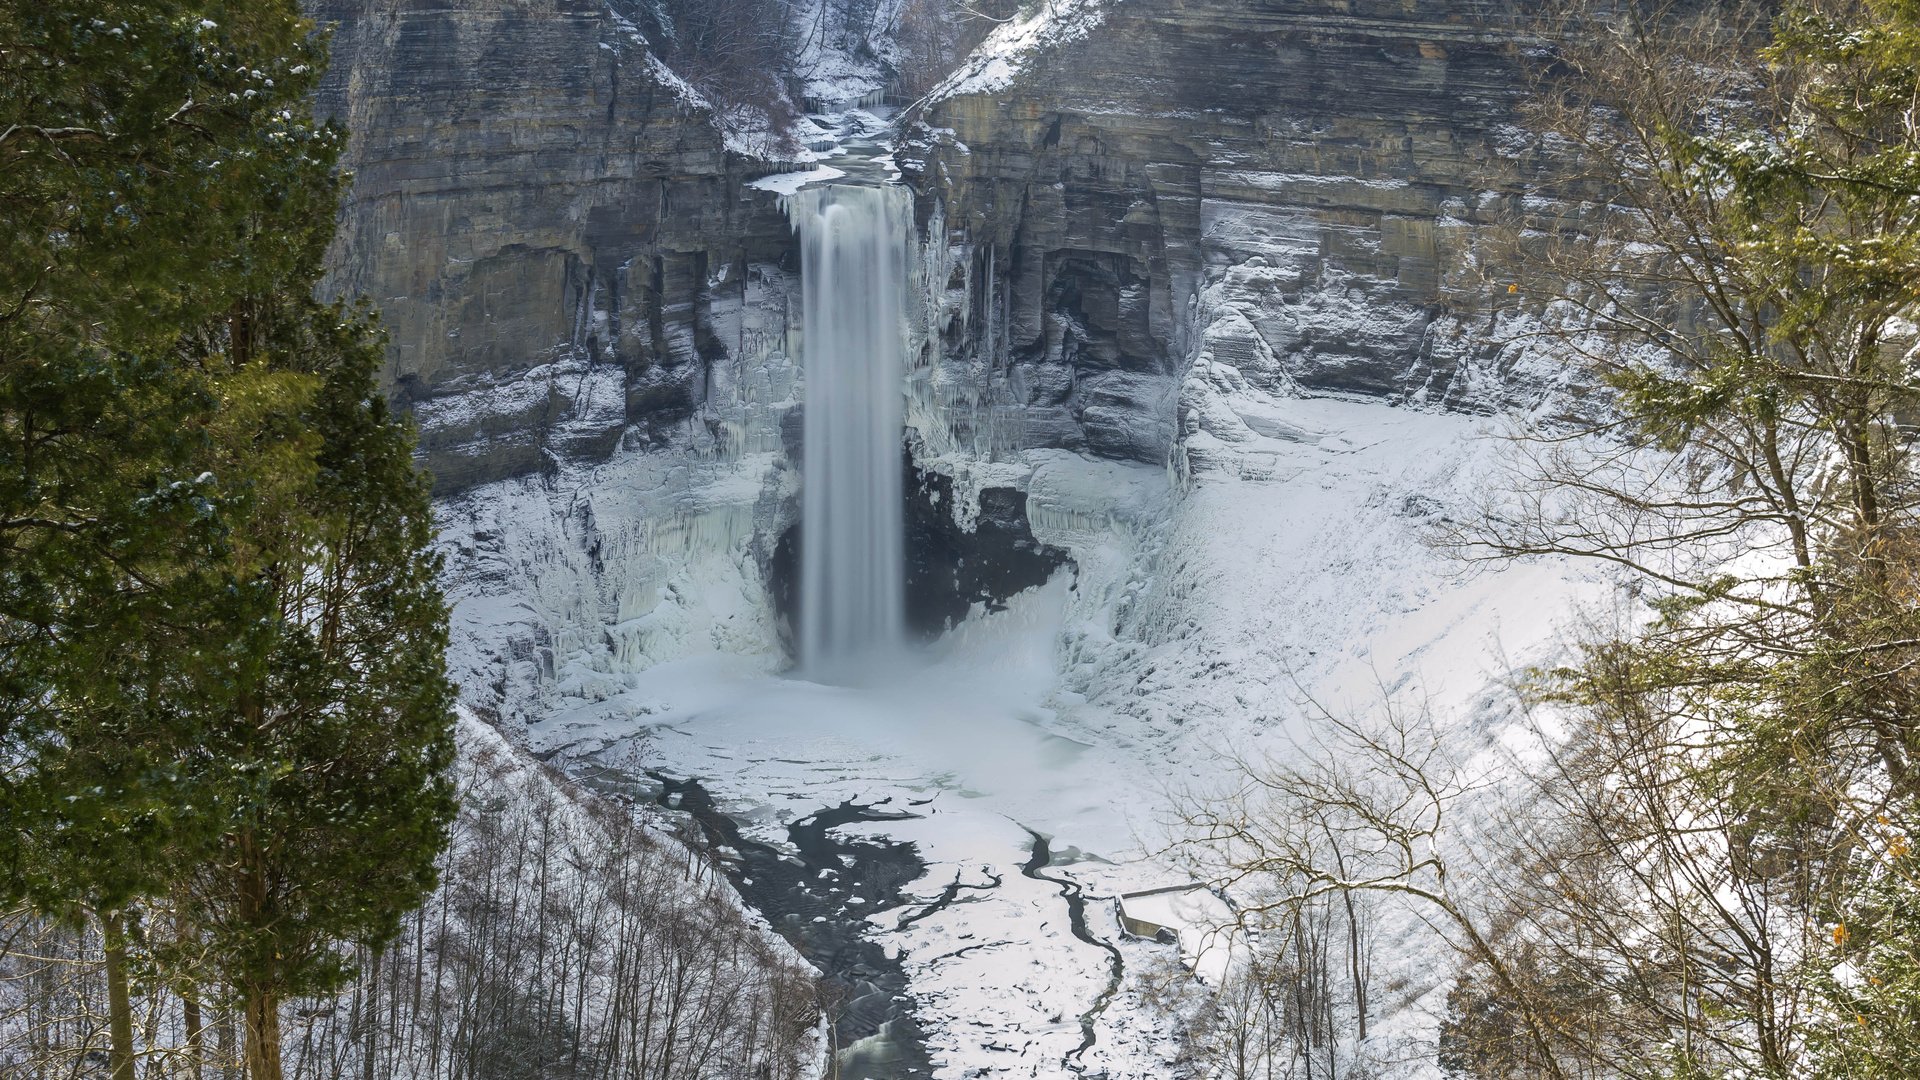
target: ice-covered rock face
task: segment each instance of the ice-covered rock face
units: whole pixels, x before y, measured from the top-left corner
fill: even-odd
[[[770,670],[784,665],[783,632],[764,584],[774,542],[796,515],[800,482],[784,439],[799,414],[800,380],[785,303],[795,283],[775,266],[752,266],[744,303],[718,306],[718,324],[742,339],[761,343],[706,368],[706,396],[698,415],[666,428],[658,441],[633,428],[605,460],[556,459],[540,474],[481,484],[438,500],[438,517],[455,635],[450,657],[465,700],[490,719],[511,727],[537,722],[564,699],[592,702],[616,693],[627,676],[662,662],[712,652],[762,657]]]
[[[313,0],[305,6],[317,23],[333,26],[332,63],[316,107],[346,123],[352,139],[344,163],[353,175],[331,259],[330,290],[370,297],[391,336],[388,387],[396,400],[417,410],[424,454],[441,493],[554,467],[564,461],[605,460],[628,430],[664,442],[713,395],[709,372],[762,345],[737,337],[739,307],[751,304],[748,264],[780,262],[791,244],[785,222],[770,200],[743,192],[742,181],[768,166],[740,152],[701,101],[659,64],[636,27],[638,0],[528,0],[510,5],[476,0],[397,6],[372,0]]]
[[[948,296],[939,326],[948,355],[973,358],[1002,443],[1066,448],[1159,464],[1185,427],[1182,382],[1197,356],[1232,368],[1259,391],[1340,393],[1477,411],[1534,403],[1548,389],[1498,331],[1530,304],[1500,269],[1497,219],[1536,175],[1538,147],[1517,122],[1526,81],[1512,28],[1517,6],[1498,0],[1201,0],[1180,4],[1080,0],[1059,4],[1056,28],[1011,26],[925,107],[903,163],[923,194],[922,220],[946,234]]]
[[[1027,10],[924,109],[901,158],[919,198],[910,321],[919,333],[908,376],[910,610],[917,629],[936,630],[1065,564],[1108,557],[1111,520],[1085,492],[1067,509],[1037,482],[1036,450],[1143,463],[1175,493],[1211,472],[1257,482],[1277,474],[1302,435],[1284,402],[1319,392],[1479,409],[1538,398],[1559,373],[1500,341],[1528,312],[1491,263],[1491,221],[1532,149],[1512,120],[1520,79],[1508,50],[1503,4],[1201,0],[1181,5],[1068,0]],[[753,170],[649,54],[621,5],[537,0],[506,11],[472,0],[380,16],[360,0],[320,0],[315,15],[340,24],[325,107],[353,125],[356,187],[344,214],[335,285],[373,294],[394,337],[394,389],[421,419],[426,457],[440,478],[454,589],[468,627],[467,690],[504,714],[538,715],[555,693],[593,697],[602,681],[702,650],[754,652],[778,666],[792,645],[801,430],[797,246],[771,194],[742,184]]]

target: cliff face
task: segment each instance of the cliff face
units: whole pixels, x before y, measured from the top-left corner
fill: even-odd
[[[1051,448],[1262,481],[1331,435],[1302,429],[1285,397],[1328,392],[1485,410],[1537,397],[1553,378],[1504,333],[1530,314],[1498,267],[1495,219],[1518,198],[1539,149],[1517,120],[1523,80],[1508,0],[1047,0],[992,39],[916,116],[899,159],[919,195],[926,355],[910,377],[915,621],[929,631],[1050,573],[1071,529],[1107,517],[1043,485],[1028,449]],[[643,0],[314,0],[315,17],[336,25],[333,68],[319,107],[351,125],[354,182],[334,255],[333,288],[372,296],[392,333],[391,391],[419,417],[466,591],[476,615],[469,687],[493,685],[502,664],[556,695],[570,657],[597,679],[709,648],[776,651],[792,598],[799,380],[791,234],[770,193],[742,187],[769,166],[732,148],[705,106],[646,49]],[[489,708],[538,713],[503,689]],[[539,598],[526,608],[490,602],[507,595]]]
[[[1210,412],[1184,373],[1226,366],[1229,381],[1257,393],[1342,392],[1470,408],[1491,408],[1535,392],[1510,370],[1520,354],[1496,345],[1488,331],[1520,304],[1493,263],[1493,215],[1514,197],[1536,151],[1515,113],[1525,82],[1515,59],[1514,7],[1501,0],[1080,0],[1078,39],[1015,59],[1011,76],[978,59],[924,110],[907,165],[923,194],[923,216],[950,247],[945,307],[936,316],[948,361],[974,364],[970,379],[992,402],[1001,439],[1017,446],[1060,446],[1155,462]]]
[[[1511,0],[1058,0],[1050,6],[1088,24],[1073,39],[994,74],[993,43],[921,113],[903,157],[930,236],[931,333],[943,361],[919,425],[932,451],[1059,447],[1159,463],[1191,426],[1222,411],[1196,399],[1190,375],[1218,364],[1257,392],[1334,391],[1479,409],[1509,404],[1534,392],[1488,331],[1520,305],[1490,255],[1493,216],[1510,202],[1536,149],[1514,114],[1521,87]],[[792,241],[770,198],[745,196],[741,181],[767,166],[732,151],[703,104],[650,54],[636,26],[650,25],[639,0],[314,1],[313,15],[336,26],[333,69],[319,105],[349,124],[354,182],[335,250],[333,288],[371,295],[392,333],[391,391],[421,417],[423,450],[443,492],[606,455],[622,437],[659,443],[708,403],[715,364],[757,360],[773,345],[747,339],[746,325],[786,325],[785,312],[746,312],[752,268],[783,261]]]
[[[788,242],[786,225],[768,200],[743,198],[740,182],[760,163],[732,152],[700,101],[648,52],[626,0],[313,0],[308,10],[319,23],[334,26],[332,67],[317,107],[349,125],[352,184],[332,259],[332,289],[371,297],[391,334],[389,391],[421,421],[423,450],[442,493],[609,452],[632,424],[637,438],[660,438],[704,402],[712,365],[761,343],[745,341],[739,309],[745,302],[749,262],[780,258]]]

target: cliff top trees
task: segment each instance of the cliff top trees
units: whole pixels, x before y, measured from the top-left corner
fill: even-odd
[[[1899,338],[1920,284],[1920,208],[1912,201],[1915,142],[1909,103],[1912,58],[1899,56],[1900,3],[1798,5],[1769,33],[1771,5],[1570,4],[1546,26],[1558,48],[1530,118],[1547,135],[1579,212],[1555,223],[1562,239],[1546,246],[1534,235],[1537,294],[1560,297],[1581,316],[1578,329],[1556,339],[1610,385],[1627,436],[1687,453],[1706,468],[1697,485],[1745,484],[1741,498],[1708,503],[1686,496],[1637,502],[1638,528],[1606,538],[1529,515],[1495,545],[1518,552],[1532,545],[1607,555],[1698,592],[1693,568],[1664,558],[1716,535],[1776,547],[1803,572],[1841,531],[1863,545],[1903,496],[1893,417],[1912,397]],[[1613,482],[1596,473],[1596,500],[1626,511]],[[1830,452],[1841,474],[1819,468]]]
[[[112,951],[137,943],[142,902],[185,894],[190,935],[211,947],[219,980],[252,1006],[255,1077],[276,1076],[270,1018],[278,997],[337,979],[336,942],[381,939],[426,890],[452,807],[441,773],[451,752],[442,609],[434,586],[426,490],[410,464],[411,438],[374,390],[379,348],[365,316],[311,298],[336,213],[338,130],[311,121],[306,103],[325,56],[293,3],[210,0],[8,0],[0,19],[0,507],[0,892],[47,911],[100,917]],[[115,1003],[114,1072],[131,1075],[124,964],[109,963],[122,980]]]
[[[1011,0],[903,0],[896,10],[895,37],[901,51],[897,62],[899,87],[904,94],[915,98],[932,90],[944,78],[999,24],[1011,20],[1020,7]]]
[[[1710,669],[1693,673],[1723,685],[1738,683],[1802,717],[1824,716],[1822,732],[1870,754],[1883,796],[1915,798],[1913,706],[1893,676],[1915,634],[1901,624],[1916,508],[1907,420],[1920,398],[1912,317],[1920,306],[1920,5],[1904,0],[1792,5],[1758,40],[1746,28],[1769,25],[1741,6],[1688,15],[1679,5],[1583,6],[1562,40],[1560,76],[1538,118],[1599,187],[1577,234],[1540,266],[1585,317],[1581,332],[1566,335],[1614,391],[1616,432],[1628,445],[1663,447],[1684,463],[1657,485],[1628,486],[1610,464],[1541,479],[1577,491],[1578,513],[1520,513],[1492,526],[1484,538],[1499,552],[1559,551],[1615,558],[1651,575],[1670,591],[1654,631]],[[1770,553],[1728,569],[1727,554]]]
[[[712,104],[724,129],[752,139],[770,153],[790,154],[796,149],[791,132],[797,114],[780,77],[792,60],[791,0],[652,0],[641,12],[640,25],[649,27],[648,38],[663,60]]]

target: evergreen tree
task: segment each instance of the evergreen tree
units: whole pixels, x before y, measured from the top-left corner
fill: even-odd
[[[345,307],[279,297],[248,312],[265,362],[292,364],[322,384],[298,422],[316,441],[303,472],[284,472],[245,536],[247,570],[274,601],[264,659],[238,687],[238,705],[210,734],[239,785],[220,828],[220,855],[193,874],[187,914],[206,934],[215,966],[245,1006],[249,1076],[261,1080],[279,1077],[278,1006],[288,997],[333,991],[349,976],[348,947],[382,945],[435,886],[435,858],[444,846],[454,807],[449,781],[452,691],[444,673],[445,614],[436,582],[428,487],[412,463],[412,434],[389,410],[373,384],[382,351],[363,316]]]
[[[340,942],[378,942],[427,889],[451,808],[442,770],[451,754],[450,691],[443,672],[444,616],[433,580],[426,488],[411,466],[411,435],[375,392],[379,342],[364,314],[312,299],[337,209],[340,132],[307,112],[325,50],[291,0],[6,0],[0,15],[0,379],[0,897],[65,917],[97,917],[108,945],[115,1077],[133,1075],[127,958],[144,898],[185,893],[188,937],[212,946],[218,971],[247,1002],[253,1075],[278,1076],[274,1009],[284,995],[328,988],[338,977]]]
[[[256,657],[261,595],[236,586],[223,564],[246,496],[246,479],[217,471],[212,424],[231,397],[286,398],[297,389],[284,375],[236,369],[201,345],[240,282],[276,262],[278,248],[244,251],[237,242],[243,220],[286,220],[288,208],[258,176],[264,162],[308,155],[298,142],[268,149],[260,136],[302,103],[311,81],[291,71],[310,59],[293,21],[211,3],[11,1],[0,10],[0,194],[8,225],[0,237],[0,753],[0,892],[67,917],[97,917],[108,946],[115,1076],[133,1072],[125,946],[133,929],[130,903],[159,889],[173,866],[210,840],[212,790],[222,779],[199,752],[209,718],[229,708],[236,679]]]

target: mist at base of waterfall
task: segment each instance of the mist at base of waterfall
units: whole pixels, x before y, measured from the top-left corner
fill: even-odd
[[[970,797],[988,797],[1006,813],[1063,828],[1092,803],[1073,788],[1101,789],[1112,783],[1112,763],[1080,776],[1085,745],[1048,731],[1057,717],[1051,703],[1059,688],[1055,648],[1065,616],[1071,574],[1062,574],[1049,584],[1016,597],[1005,611],[979,615],[946,637],[925,647],[891,647],[858,673],[858,682],[818,680],[804,669],[781,675],[753,658],[714,653],[659,665],[636,677],[632,695],[651,711],[634,719],[676,767],[719,780],[723,760],[731,773],[716,790],[738,793],[755,786],[801,780],[831,798],[840,787],[827,774],[850,762],[844,776],[848,798],[880,786],[964,792]],[[1117,845],[1126,841],[1125,828],[1103,837]],[[618,726],[602,726],[603,735],[618,743]],[[801,761],[812,762],[802,778],[790,775]]]

